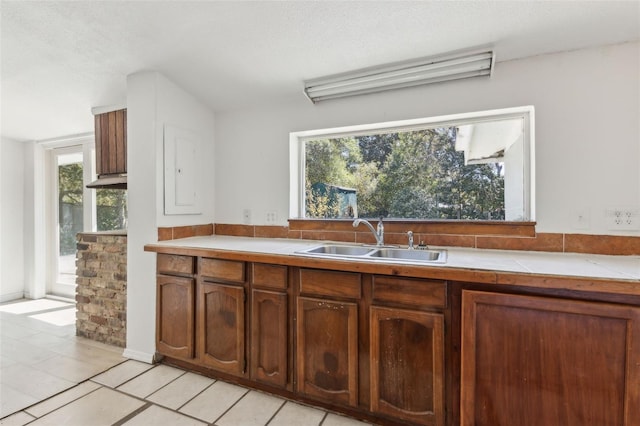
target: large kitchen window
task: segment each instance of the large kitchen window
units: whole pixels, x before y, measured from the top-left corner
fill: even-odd
[[[294,133],[291,137],[291,164],[293,171],[291,185],[291,217],[311,219],[345,219],[353,217],[432,220],[456,220],[533,221],[533,107],[522,107],[414,120]]]

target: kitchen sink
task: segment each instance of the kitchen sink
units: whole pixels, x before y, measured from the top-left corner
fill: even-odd
[[[442,263],[446,261],[446,250],[414,250],[394,248],[381,248],[370,254],[371,257],[408,260],[416,260],[430,262],[438,262]]]
[[[412,250],[395,247],[382,247],[355,245],[324,244],[319,246],[295,252],[299,254],[313,255],[321,257],[344,257],[375,261],[399,261],[415,263],[445,263],[447,259],[447,250],[418,249]]]
[[[374,251],[375,249],[371,247],[358,246],[338,245],[324,245],[311,249],[303,251],[310,254],[332,255],[343,256],[362,256],[370,253]]]

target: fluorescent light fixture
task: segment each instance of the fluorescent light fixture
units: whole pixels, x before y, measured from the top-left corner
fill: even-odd
[[[388,90],[480,76],[491,76],[495,59],[494,53],[491,49],[471,52],[461,53],[454,53],[447,55],[391,64],[358,70],[351,72],[310,80],[304,83],[304,93],[314,103],[329,99],[372,93]]]

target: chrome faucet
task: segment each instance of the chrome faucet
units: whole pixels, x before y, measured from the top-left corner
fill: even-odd
[[[408,237],[408,249],[410,250],[414,250],[414,242],[413,233],[412,231],[408,231],[407,233]]]
[[[375,237],[376,239],[376,245],[380,247],[384,245],[384,231],[383,218],[381,217],[377,225],[377,231],[373,227],[370,222],[364,219],[359,218],[354,220],[353,225],[354,228],[358,227],[362,223],[366,225]]]

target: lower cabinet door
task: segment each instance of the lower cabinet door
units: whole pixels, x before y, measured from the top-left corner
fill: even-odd
[[[259,290],[253,290],[251,301],[251,357],[250,374],[252,379],[284,388],[288,382],[287,372],[288,368],[287,358],[288,338],[288,324],[287,293]]]
[[[297,346],[296,354],[297,370],[296,390],[300,393],[326,401],[346,405],[356,406],[358,399],[357,389],[358,345],[357,318],[357,305],[353,303],[323,300],[304,297],[297,297],[297,324],[296,328]]]
[[[190,278],[157,275],[156,330],[156,346],[159,353],[168,356],[187,359],[192,359],[194,355],[194,332],[195,314],[194,309],[195,297],[195,280]]]
[[[200,282],[199,287],[197,316],[198,320],[198,358],[204,364],[217,370],[238,375],[243,375],[245,371],[245,336],[244,287],[239,287],[207,282]]]
[[[603,303],[473,291],[462,291],[462,323],[461,424],[467,426],[519,425],[524,426],[556,425],[573,426],[594,425],[603,426],[638,425],[640,420],[640,308]]]
[[[415,423],[427,425],[444,425],[444,402],[443,398],[444,384],[444,318],[442,314],[373,306],[370,309],[370,377],[371,411]]]

